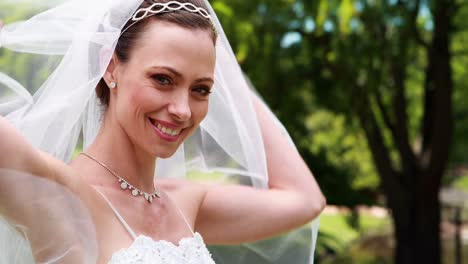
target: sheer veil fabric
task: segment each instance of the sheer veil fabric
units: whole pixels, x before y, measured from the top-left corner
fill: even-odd
[[[0,114],[8,119],[27,139],[32,145],[66,162],[70,161],[77,146],[86,148],[94,139],[100,127],[103,113],[95,94],[95,88],[104,73],[123,27],[142,1],[138,0],[49,0],[33,1],[19,0],[15,5],[48,7],[46,11],[41,12],[26,20],[5,25],[0,31],[0,50],[8,49],[20,54],[30,54],[35,66],[34,76],[25,76],[21,82],[2,72],[8,70],[0,68]],[[263,141],[253,106],[251,89],[238,64],[222,28],[209,3],[205,0],[219,35],[216,47],[217,54],[214,89],[209,101],[209,113],[193,136],[184,143],[171,158],[157,160],[155,177],[187,178],[189,174],[214,173],[222,178],[260,188],[268,187],[268,176]],[[232,247],[213,247],[212,252],[218,263],[275,263],[312,263],[317,230],[317,220],[309,230],[292,232],[278,239]],[[69,228],[86,229],[79,241],[69,236],[70,241],[61,245],[79,245],[81,241],[90,240],[89,246],[97,244],[86,212],[71,194],[46,181],[31,181],[45,190],[52,188],[51,194],[62,194],[78,208],[75,216],[85,227],[78,225],[68,217],[62,217],[61,221],[71,221]],[[12,235],[22,236],[10,226],[24,225],[29,222],[12,219],[0,221],[0,240]],[[9,181],[10,191],[20,187],[10,179],[14,175],[28,182],[33,176],[3,170],[0,174],[0,186]],[[48,197],[46,192],[41,192],[37,198],[29,197],[36,203],[46,206],[53,195]],[[79,247],[88,257],[80,263],[93,263],[94,247]],[[67,203],[46,207],[60,213],[60,206],[71,206]],[[284,132],[285,138],[290,136],[272,113],[272,118]],[[20,206],[27,212],[32,205],[26,202]],[[61,251],[54,257],[59,258],[67,255]],[[43,222],[53,226],[57,219]],[[4,252],[4,242],[0,241],[0,251]],[[29,229],[46,227],[31,225]],[[4,205],[0,201],[0,216]],[[13,200],[16,192],[10,192]]]

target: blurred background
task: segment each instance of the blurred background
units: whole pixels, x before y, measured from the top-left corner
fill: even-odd
[[[468,4],[468,0],[314,0],[211,0],[243,70],[262,96],[289,131],[324,192],[329,204],[322,215],[315,257],[318,264],[359,263],[395,263],[399,264],[420,263],[468,263],[468,210],[464,210],[468,189],[468,102]],[[17,79],[44,78],[48,72],[35,72],[35,62],[41,62],[39,57],[14,53],[0,49],[0,69]],[[0,0],[0,17],[6,22],[18,20],[38,11],[15,9],[13,0]]]
[[[228,0],[211,0],[243,69],[259,92],[288,129],[326,196],[329,205],[322,215],[315,263],[468,263],[468,214],[463,210],[468,180],[468,1],[464,0],[293,0]]]

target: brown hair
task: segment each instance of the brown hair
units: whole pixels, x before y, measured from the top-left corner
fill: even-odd
[[[208,30],[215,44],[217,36],[214,26],[210,20],[198,14],[180,10],[178,11],[163,13],[155,15],[145,18],[138,22],[132,25],[133,21],[130,19],[122,29],[128,29],[120,36],[115,49],[115,53],[119,61],[125,63],[130,59],[131,52],[139,38],[146,29],[150,22],[155,20],[173,23],[182,27],[195,30]],[[101,79],[96,88],[96,94],[103,106],[107,108],[110,98],[110,91],[105,81]],[[203,0],[177,0],[181,3],[191,3],[208,11],[208,9]],[[145,0],[138,9],[148,7],[157,2],[160,3],[165,3],[171,0]]]

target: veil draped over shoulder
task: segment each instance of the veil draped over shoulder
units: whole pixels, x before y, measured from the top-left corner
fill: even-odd
[[[8,54],[18,65],[3,65],[0,59],[0,115],[5,116],[25,137],[33,146],[66,162],[70,161],[76,149],[85,148],[92,143],[100,128],[103,112],[95,93],[95,88],[105,71],[123,27],[143,0],[42,0],[38,1],[18,0],[11,7],[24,8],[26,14],[34,14],[30,19],[8,24],[0,30],[0,55]],[[216,48],[217,56],[214,87],[209,104],[209,113],[193,136],[184,143],[170,159],[158,159],[155,174],[159,177],[194,178],[206,175],[212,180],[227,180],[262,188],[268,188],[268,177],[264,146],[252,101],[251,90],[238,64],[222,28],[209,3],[205,0],[219,35]],[[1,170],[0,175],[0,186],[8,186],[9,192],[1,193],[0,201],[11,200],[25,213],[12,218],[1,218],[2,213],[8,206],[0,204],[0,263],[15,263],[15,257],[21,256],[31,261],[34,256],[37,260],[41,252],[31,252],[30,244],[58,249],[44,258],[46,263],[61,262],[68,256],[75,256],[75,263],[94,263],[96,256],[96,238],[90,218],[78,199],[59,186],[26,174]],[[252,244],[245,244],[238,246],[217,246],[210,249],[217,263],[312,263],[317,231],[317,220],[312,226],[291,232],[279,238]],[[69,223],[54,241],[61,241],[53,244],[42,231],[64,222]],[[44,210],[51,216],[32,221],[31,217]],[[289,139],[289,135],[272,113],[271,116]],[[14,198],[21,194],[28,196],[20,199]],[[13,69],[24,67],[17,71]]]

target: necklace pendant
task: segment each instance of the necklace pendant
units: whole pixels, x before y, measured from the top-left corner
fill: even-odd
[[[129,190],[134,197],[141,196],[143,196],[149,203],[153,203],[152,202],[155,197],[160,198],[160,194],[159,193],[154,186],[155,190],[153,194],[146,193],[136,188],[130,184],[122,178],[115,172],[109,168],[104,164],[92,156],[84,152],[79,153],[82,154],[86,156],[95,162],[103,167],[113,175],[115,176],[120,184],[120,188],[123,190]]]

